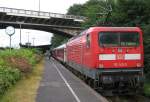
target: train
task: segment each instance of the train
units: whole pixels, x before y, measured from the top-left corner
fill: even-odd
[[[143,35],[142,30],[138,27],[90,27],[90,28],[84,31],[68,40],[68,42],[58,47],[53,49],[52,52],[53,57],[69,66],[75,70],[83,75],[85,80],[91,82],[92,82],[93,87],[101,92],[105,93],[118,94],[131,94],[140,93],[143,89],[144,79],[144,75],[143,71],[144,67],[144,61],[143,40]]]

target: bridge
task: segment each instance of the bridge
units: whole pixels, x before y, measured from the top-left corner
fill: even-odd
[[[67,15],[63,14],[47,12],[37,11],[30,10],[18,9],[12,8],[0,7],[0,29],[3,29],[10,25],[15,27],[16,28],[32,29],[45,31],[57,34],[63,34],[67,36],[73,36],[77,34],[77,32],[79,32],[83,29],[79,26],[81,26],[81,23],[85,22],[87,18],[82,16]]]
[[[20,47],[23,48],[35,48],[42,51],[44,54],[48,49],[49,51],[52,45],[51,44],[45,45],[32,46],[30,45],[31,46],[27,45],[24,45],[20,43]],[[2,47],[1,49],[3,50]]]

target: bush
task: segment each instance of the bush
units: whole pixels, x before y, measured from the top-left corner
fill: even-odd
[[[39,62],[41,58],[41,56],[36,54],[36,51],[33,49],[13,49],[15,50],[10,50],[12,51],[8,50],[0,51],[0,65],[2,66],[6,66],[13,67],[17,68],[23,72],[30,72],[32,70],[32,66],[33,66]]]
[[[20,78],[21,80],[21,72],[24,73],[28,73],[32,71],[32,67],[39,62],[42,57],[41,58],[40,54],[38,55],[35,53],[36,51],[32,49],[12,49],[14,50],[9,51],[11,50],[6,50],[0,51],[0,96],[10,87],[16,83]],[[22,75],[24,75],[23,73]]]
[[[142,28],[144,32],[144,64],[145,68],[144,66],[144,70],[146,77],[146,81],[147,79],[150,83],[150,33],[149,35],[150,29],[150,24],[143,26]]]
[[[32,66],[26,58],[22,57],[20,57],[10,56],[6,58],[5,61],[7,61],[8,65],[14,68],[17,68],[22,72],[26,73],[31,72],[32,68]]]
[[[4,93],[7,89],[13,85],[21,78],[21,74],[19,70],[14,68],[10,68],[6,67],[8,68],[0,66],[0,95],[4,94]]]

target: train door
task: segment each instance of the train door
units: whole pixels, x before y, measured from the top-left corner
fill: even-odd
[[[91,56],[91,52],[90,54],[91,50],[91,39],[90,34],[86,34],[84,37],[85,41],[83,44],[83,63],[85,66],[89,66],[92,61]]]

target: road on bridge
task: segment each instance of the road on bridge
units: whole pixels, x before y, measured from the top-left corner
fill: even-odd
[[[55,60],[54,59],[50,59],[50,61],[47,57],[45,60],[45,69],[43,74],[43,78],[42,79],[39,87],[38,92],[36,99],[36,102],[108,102],[107,100],[92,89],[84,83],[70,72],[63,66]]]

